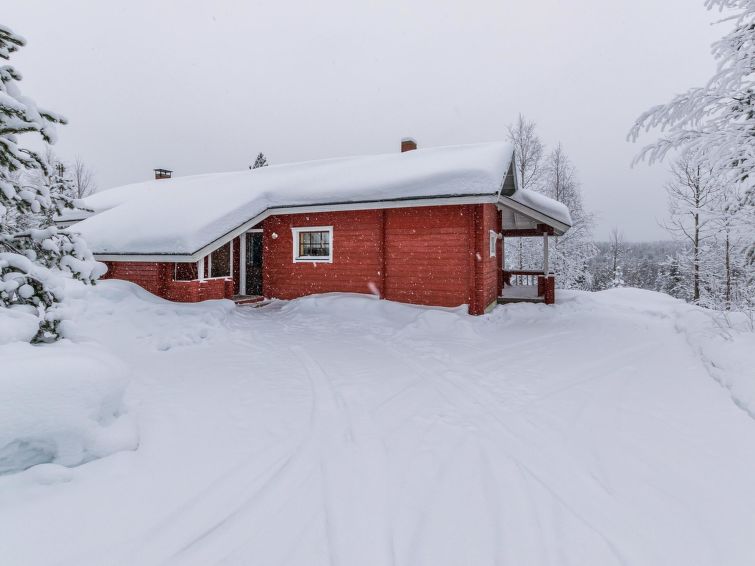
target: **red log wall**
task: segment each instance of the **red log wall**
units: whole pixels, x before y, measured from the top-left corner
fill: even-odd
[[[291,299],[311,294],[333,292],[371,293],[370,283],[380,290],[382,284],[381,263],[379,257],[382,223],[382,211],[378,210],[270,216],[263,223],[263,294],[267,297]],[[333,226],[333,263],[318,262],[293,263],[293,240],[292,227]]]
[[[397,209],[387,209],[385,216],[385,268],[386,274],[384,295],[386,299],[423,305],[456,306],[470,303],[468,280],[469,272],[468,227],[471,211],[467,206],[440,206]]]
[[[234,294],[234,282],[230,279],[211,279],[203,281],[173,281],[174,264],[166,262],[119,262],[107,261],[108,272],[102,279],[120,279],[130,281],[139,285],[151,293],[173,301],[184,302],[198,302],[203,300],[229,298]]]
[[[486,308],[496,301],[501,286],[502,244],[498,241],[496,257],[489,257],[489,232],[500,231],[500,216],[494,204],[482,204],[296,214],[272,216],[263,221],[264,274],[262,291],[267,298],[291,299],[311,294],[333,292],[376,293],[385,299],[416,304],[454,307],[468,303],[470,314],[483,314]],[[238,292],[240,248],[237,238],[234,242],[233,279],[214,279],[203,281],[173,281],[173,263],[107,262],[109,271],[105,278],[125,279],[136,283],[153,293],[173,301],[191,302],[232,296]],[[333,263],[293,262],[293,227],[333,226]]]
[[[416,304],[443,306],[470,305],[471,314],[480,314],[497,299],[499,254],[493,258],[489,257],[488,242],[489,230],[497,230],[500,220],[495,205],[440,206],[273,216],[264,221],[264,275],[263,292],[266,297],[290,299],[310,294],[330,292],[378,293],[386,299]],[[292,227],[333,226],[333,263],[293,263]]]

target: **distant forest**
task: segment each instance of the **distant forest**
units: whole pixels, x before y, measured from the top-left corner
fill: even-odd
[[[664,292],[668,291],[670,277],[673,278],[674,260],[683,250],[683,246],[680,242],[670,241],[640,242],[624,242],[620,245],[618,258],[615,253],[616,242],[594,242],[598,252],[588,263],[588,269],[592,276],[592,290],[602,290],[618,286],[626,286]],[[619,273],[619,280],[615,274]]]

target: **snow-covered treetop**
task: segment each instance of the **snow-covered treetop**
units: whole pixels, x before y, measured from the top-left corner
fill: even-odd
[[[512,164],[513,150],[509,143],[482,144],[433,148],[407,152],[333,159],[271,166],[237,172],[174,178],[131,185],[100,192],[83,200],[83,205],[97,213],[77,224],[75,229],[83,235],[96,253],[163,254],[190,255],[268,210],[277,207],[301,207],[324,204],[384,201],[414,199],[467,197],[483,202],[497,202],[503,180]]]
[[[644,147],[636,160],[646,159],[651,163],[665,158],[669,151],[679,148],[696,152],[706,152],[711,161],[719,163],[724,170],[734,166],[739,172],[740,181],[746,179],[755,167],[755,152],[753,145],[755,128],[755,0],[705,0],[708,9],[731,10],[736,11],[723,21],[733,23],[734,28],[712,47],[713,56],[719,61],[717,71],[705,86],[693,88],[675,97],[668,103],[655,106],[640,116],[630,131],[629,140],[636,141],[643,132],[659,129],[662,134],[659,140]]]
[[[678,149],[687,154],[704,154],[714,169],[742,187],[742,194],[731,206],[753,210],[755,204],[755,0],[705,0],[707,9],[729,12],[722,21],[733,27],[721,39],[713,44],[712,51],[718,62],[717,71],[705,86],[690,89],[667,103],[653,107],[638,118],[629,133],[629,140],[636,141],[642,133],[654,130],[660,131],[660,138],[642,149],[636,160],[647,159],[650,163],[664,159],[670,150]],[[755,240],[747,251],[751,261],[755,263]]]
[[[54,143],[56,138],[54,124],[65,123],[65,119],[59,115],[39,107],[30,99],[22,95],[16,84],[21,78],[20,73],[11,65],[1,65],[0,70],[0,167],[9,171],[24,169],[45,168],[44,159],[34,151],[19,147],[18,135],[28,133],[35,133],[41,136],[46,143]],[[25,44],[25,40],[20,36],[15,34],[7,27],[0,25],[0,58],[8,60],[12,54]]]

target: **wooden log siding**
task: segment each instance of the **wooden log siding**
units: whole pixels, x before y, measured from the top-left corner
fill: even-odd
[[[153,294],[162,296],[164,288],[164,284],[169,271],[167,266],[172,264],[159,263],[155,262],[111,262],[106,262],[108,270],[103,279],[120,279],[130,281],[137,284]]]
[[[263,224],[263,249],[264,259],[263,294],[267,297],[290,299],[316,293],[337,292],[371,293],[371,284],[379,289],[382,275],[379,254],[382,225],[382,215],[380,210],[281,215],[268,217]],[[333,262],[307,262],[293,263],[293,240],[292,227],[334,226],[332,246]]]
[[[496,303],[498,296],[499,280],[502,276],[502,256],[500,248],[500,239],[496,243],[496,257],[490,257],[490,232],[499,233],[500,214],[494,205],[479,205],[477,208],[480,220],[476,232],[479,240],[477,252],[482,257],[479,261],[479,272],[477,285],[478,301],[476,308],[483,312],[489,306]]]
[[[488,306],[496,301],[501,283],[502,248],[498,245],[495,258],[489,254],[490,231],[500,231],[500,215],[493,204],[479,204],[311,213],[272,216],[263,221],[263,295],[272,298],[291,299],[311,294],[331,292],[377,293],[384,298],[400,302],[451,307],[468,304],[470,314],[482,314]],[[109,277],[133,281],[153,293],[172,300],[191,302],[232,295],[239,292],[240,247],[237,239],[234,243],[233,281],[216,280],[179,282],[173,281],[173,263],[110,262]],[[293,262],[293,227],[333,226],[332,262]]]
[[[489,256],[489,231],[498,229],[499,215],[494,205],[467,205],[463,206],[441,206],[272,216],[264,221],[264,258],[265,269],[263,291],[266,297],[290,299],[309,294],[331,292],[378,293],[386,299],[416,304],[446,306],[470,305],[470,312],[480,314],[497,299],[499,253],[494,259]],[[293,262],[293,243],[291,227],[333,226],[333,262]]]
[[[107,261],[108,271],[102,279],[120,279],[130,281],[137,284],[152,293],[172,301],[185,302],[198,302],[203,300],[229,298],[233,295],[233,282],[229,279],[216,279],[204,281],[174,281],[174,263],[168,262],[119,262]]]
[[[427,305],[456,306],[470,302],[468,277],[474,276],[473,266],[470,274],[468,241],[471,206],[438,206],[385,210],[385,266],[386,272],[385,299]]]

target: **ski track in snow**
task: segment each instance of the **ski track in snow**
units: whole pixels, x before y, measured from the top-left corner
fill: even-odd
[[[11,564],[182,565],[227,564],[369,566],[517,565],[744,566],[755,561],[750,534],[755,531],[755,428],[708,376],[701,357],[693,357],[672,316],[618,305],[607,307],[589,295],[573,294],[555,308],[517,304],[476,319],[447,311],[401,306],[354,296],[317,298],[221,312],[211,306],[181,307],[173,317],[166,303],[123,298],[121,305],[95,297],[77,331],[81,338],[96,337],[135,367],[129,399],[141,430],[141,447],[72,469],[72,482],[38,486],[23,473],[0,478],[0,548]],[[116,287],[104,283],[102,293],[115,294]]]

